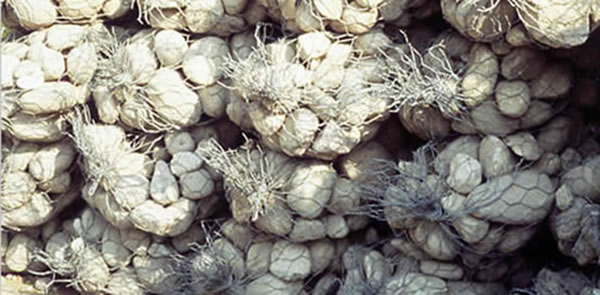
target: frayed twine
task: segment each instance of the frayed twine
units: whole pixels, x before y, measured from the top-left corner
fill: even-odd
[[[274,167],[272,167],[265,151],[253,141],[246,138],[245,144],[235,150],[225,150],[213,137],[207,141],[200,144],[197,151],[201,158],[210,166],[223,174],[226,189],[229,194],[234,189],[241,192],[248,200],[251,205],[252,216],[250,220],[255,221],[261,216],[264,215],[276,200],[277,196],[281,195],[280,190],[284,184],[273,175]]]
[[[151,93],[140,82],[135,80],[128,67],[130,58],[126,48],[131,40],[125,38],[128,32],[119,33],[115,30],[110,31],[104,26],[90,32],[89,38],[96,48],[98,56],[98,68],[91,82],[91,90],[107,88],[110,99],[114,99],[120,104],[126,104],[131,109],[135,110],[139,115],[136,119],[136,127],[147,133],[159,133],[173,130],[181,128],[176,123],[157,112],[155,103],[150,97]]]
[[[206,222],[202,222],[201,225],[206,240],[201,244],[195,242],[192,246],[192,251],[189,255],[173,254],[172,259],[174,273],[171,275],[176,276],[179,288],[173,292],[181,295],[190,294],[211,294],[240,295],[244,294],[243,288],[247,278],[243,276],[236,275],[231,263],[232,261],[223,256],[215,247],[215,238],[220,238],[222,234]]]
[[[451,118],[460,118],[467,109],[463,104],[465,98],[461,93],[459,86],[461,79],[454,70],[445,50],[445,45],[441,42],[428,48],[426,52],[426,58],[411,44],[406,33],[400,30],[406,42],[406,47],[397,47],[389,48],[391,55],[380,49],[379,56],[387,66],[383,71],[382,78],[386,87],[383,87],[382,95],[389,98],[391,102],[390,107],[391,112],[397,112],[404,107],[432,107],[437,109],[444,115]]]

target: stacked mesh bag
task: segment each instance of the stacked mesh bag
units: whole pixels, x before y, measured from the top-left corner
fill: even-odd
[[[3,21],[2,68],[2,291],[10,293],[177,294],[501,294],[545,294],[558,288],[568,294],[593,294],[599,288],[593,272],[582,267],[597,265],[600,255],[597,165],[600,146],[593,137],[598,130],[586,125],[581,107],[595,108],[599,91],[594,79],[600,70],[593,62],[593,32],[600,22],[600,4],[593,1],[547,1],[262,0],[210,1],[103,0],[2,0]],[[568,265],[538,265],[527,250],[541,234],[553,242]],[[557,277],[568,279],[569,287],[553,285]]]

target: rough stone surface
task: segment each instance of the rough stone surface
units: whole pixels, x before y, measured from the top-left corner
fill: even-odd
[[[150,184],[150,195],[154,201],[162,205],[166,205],[170,204],[174,202],[178,199],[179,195],[179,187],[177,181],[175,177],[171,172],[167,163],[159,159],[154,166],[154,172]]]
[[[515,163],[511,152],[501,139],[495,136],[491,135],[483,139],[479,147],[479,157],[484,176],[489,179],[510,172],[513,168]]]
[[[286,281],[292,281],[306,278],[310,274],[311,266],[310,250],[305,245],[293,243],[283,240],[278,240],[273,246],[271,254],[271,263],[269,269],[272,274]]]
[[[535,161],[539,159],[542,155],[543,151],[538,144],[534,136],[527,132],[522,132],[514,134],[507,136],[504,140],[505,144],[510,148],[513,153],[522,158],[529,161]]]
[[[550,179],[547,175],[532,171],[525,171],[512,174],[504,175],[493,179],[479,186],[469,194],[465,202],[465,207],[468,210],[474,210],[473,215],[481,219],[508,224],[519,225],[523,225],[532,224],[540,221],[545,218],[551,208],[554,198],[554,190],[553,185]]]
[[[465,194],[470,192],[482,182],[482,168],[480,163],[475,158],[465,154],[459,153],[453,159],[450,164],[450,173],[446,181],[451,188],[460,193]]]

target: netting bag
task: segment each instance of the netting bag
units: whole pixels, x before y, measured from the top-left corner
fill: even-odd
[[[227,110],[230,119],[243,127],[250,127],[256,131],[267,146],[291,156],[308,156],[329,160],[348,152],[359,143],[372,137],[380,121],[386,117],[388,105],[385,99],[378,95],[380,83],[376,73],[378,62],[373,56],[378,46],[385,45],[389,40],[381,33],[375,33],[378,43],[369,43],[369,39],[346,42],[326,32],[308,32],[293,39],[284,39],[266,44],[262,36],[257,36],[257,44],[246,57],[232,57],[227,62],[226,76],[231,79],[232,94]],[[259,28],[257,34],[264,30]]]

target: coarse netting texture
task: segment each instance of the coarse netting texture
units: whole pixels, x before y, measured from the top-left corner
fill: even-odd
[[[383,48],[380,58],[385,65],[383,73],[383,85],[381,95],[390,101],[391,110],[397,112],[401,122],[409,131],[424,139],[437,139],[447,137],[453,133],[506,136],[522,130],[535,129],[546,123],[557,113],[563,109],[572,90],[574,77],[570,66],[565,61],[552,56],[530,44],[525,46],[507,46],[498,54],[501,49],[484,43],[472,42],[455,32],[447,31],[438,34],[426,41],[434,45],[412,44],[410,35],[401,30],[400,39]]]
[[[202,141],[219,136],[217,130],[201,125],[195,132],[195,137],[186,132],[168,134],[164,137],[131,137],[121,128],[115,125],[98,124],[90,121],[83,111],[80,116],[72,120],[73,132],[71,136],[76,143],[76,147],[82,156],[81,163],[86,180],[81,197],[101,213],[110,223],[120,229],[135,228],[161,236],[178,236],[187,230],[195,218],[207,217],[214,212],[220,198],[220,177],[208,168],[196,150],[196,144],[202,146]]]
[[[77,153],[72,144],[67,138],[55,143],[41,144],[21,141],[3,134],[2,139],[2,178],[0,182],[1,188],[0,193],[1,207],[3,212],[2,227],[10,229],[17,232],[41,225],[57,215],[78,197],[81,184],[76,166]]]
[[[599,0],[0,0],[1,136],[0,203],[3,217],[0,241],[1,293],[13,294],[340,295],[444,294],[539,295],[556,294],[591,295],[599,293],[600,235],[600,124]]]
[[[98,59],[93,33],[104,28],[102,24],[91,25],[55,24],[54,25],[20,36],[14,34],[3,40],[1,52],[2,56],[2,130],[17,139],[28,142],[45,143],[56,142],[63,139],[68,126],[67,122],[75,107],[88,103],[92,78],[98,66]]]
[[[188,32],[198,34],[207,34],[221,36],[225,37],[243,31],[259,22],[263,21],[266,16],[265,8],[261,5],[259,0],[214,0],[196,1],[192,0],[174,1],[140,0],[134,0],[139,12],[137,20],[157,29],[169,29]]]
[[[492,136],[481,139],[469,136],[456,138],[437,154],[432,143],[419,148],[414,154],[412,161],[401,160],[396,163],[380,159],[362,182],[363,203],[359,212],[388,223],[397,236],[393,243],[402,252],[420,261],[430,260],[453,265],[467,276],[482,279],[503,277],[508,271],[506,257],[515,253],[526,244],[552,209],[555,188],[551,178],[544,172],[534,168],[526,168],[525,159],[520,160],[499,138]],[[491,162],[486,160],[492,153],[495,161]],[[515,145],[524,148],[525,144]]]
[[[157,133],[177,130],[201,123],[210,118],[219,118],[224,116],[227,90],[217,83],[223,76],[221,66],[229,51],[228,41],[218,37],[210,36],[194,38],[173,30],[152,30],[148,29],[137,31],[114,28],[98,32],[95,36],[99,56],[98,69],[92,81],[92,97],[101,121],[107,124],[119,124],[127,128],[140,130],[147,133]]]
[[[308,156],[329,160],[348,152],[359,143],[373,136],[380,121],[386,117],[389,106],[385,98],[379,94],[383,86],[376,70],[380,63],[374,56],[376,52],[373,47],[385,45],[387,37],[380,36],[379,44],[369,44],[367,39],[361,43],[355,38],[346,39],[323,31],[306,33],[296,38],[286,38],[269,41],[265,32],[267,27],[262,27],[256,30],[256,46],[245,56],[233,56],[226,61],[226,75],[231,81],[232,94],[226,111],[230,119],[243,127],[255,130],[268,147],[281,151],[290,156]]]
[[[87,24],[97,22],[101,20],[113,20],[121,18],[127,15],[133,8],[133,0],[8,0],[2,2],[3,23],[12,28],[30,31],[40,30],[56,24]]]
[[[600,234],[598,227],[600,220],[600,206],[598,202],[598,185],[594,182],[599,171],[599,158],[597,154],[590,155],[584,158],[578,150],[571,150],[571,156],[567,155],[566,150],[561,156],[568,168],[561,177],[560,186],[556,194],[556,204],[553,213],[550,217],[550,226],[559,248],[562,253],[574,258],[579,265],[598,265],[600,257]]]
[[[344,238],[353,232],[364,228],[368,223],[366,216],[350,216],[360,200],[358,189],[349,179],[338,174],[331,164],[322,161],[295,159],[278,152],[272,151],[248,139],[244,145],[235,149],[224,149],[215,139],[199,144],[197,151],[210,167],[223,175],[223,182],[234,220],[241,226],[248,226],[259,232],[281,237],[296,243],[310,242],[326,238],[337,239]]]
[[[600,7],[597,1],[591,0],[566,1],[562,0],[546,0],[542,1],[520,0],[471,0],[467,1],[443,0],[441,4],[444,18],[463,34],[478,41],[489,42],[504,39],[513,39],[518,36],[555,48],[567,48],[574,47],[584,44],[600,22]]]

